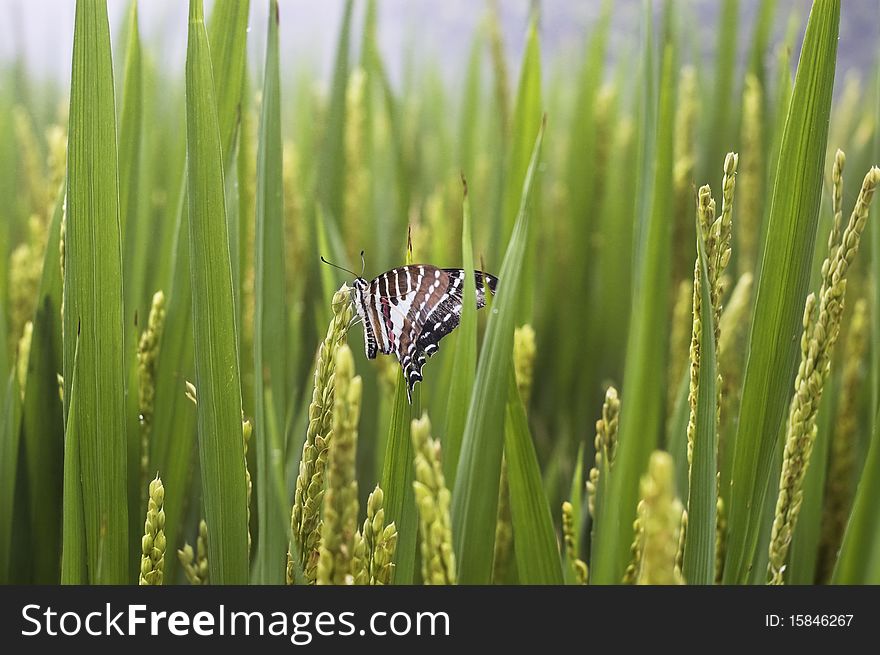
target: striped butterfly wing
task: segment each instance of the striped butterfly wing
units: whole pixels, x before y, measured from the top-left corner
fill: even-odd
[[[428,265],[411,265],[390,270],[371,281],[365,299],[367,319],[365,329],[371,332],[379,352],[396,355],[405,375],[409,400],[415,383],[423,379],[421,371],[427,359],[437,352],[440,340],[459,324],[463,299],[464,270],[460,269],[442,269]],[[484,284],[494,295],[497,284],[497,277],[477,271],[477,308],[485,306]]]

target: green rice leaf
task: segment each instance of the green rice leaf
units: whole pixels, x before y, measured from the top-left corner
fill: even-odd
[[[658,159],[653,169],[641,173],[645,184],[639,204],[632,314],[627,345],[621,408],[619,445],[614,467],[608,478],[600,512],[604,522],[596,525],[596,539],[591,579],[598,584],[616,584],[622,579],[632,539],[632,524],[636,510],[640,479],[661,433],[665,414],[665,363],[668,346],[668,293],[671,239],[670,221],[673,156],[673,118],[675,114],[674,57],[672,47],[668,45],[664,48],[659,104],[655,109],[651,82],[643,92],[645,157]],[[650,16],[646,11],[646,23],[649,35],[643,67],[649,81],[653,78],[653,65]]]
[[[62,290],[59,255],[60,226],[65,192],[62,185],[48,230],[48,237],[33,328],[27,377],[24,389],[22,426],[30,508],[31,535],[37,547],[32,550],[34,582],[38,584],[54,584],[58,582],[61,545],[63,460],[64,456],[64,433],[61,402],[58,391],[57,373],[62,367],[60,311]]]
[[[865,463],[859,480],[853,505],[832,579],[833,584],[880,584],[880,515],[877,511],[877,499],[880,495],[880,415],[874,419],[874,429]]]
[[[521,584],[563,584],[563,577],[550,508],[544,489],[540,470],[524,406],[516,385],[515,378],[511,371],[509,378],[506,411],[504,450],[507,459],[511,512],[518,579]]]
[[[213,4],[213,8],[208,26],[208,41],[211,45],[210,59],[215,85],[214,95],[219,126],[221,150],[223,154],[224,172],[231,172],[229,168],[233,161],[230,155],[240,121],[240,104],[246,65],[248,20],[250,4],[250,0],[216,0]]]
[[[717,372],[715,334],[705,242],[697,224],[697,243],[700,266],[701,332],[696,421],[692,458],[692,465],[688,499],[688,523],[686,531],[683,570],[684,577],[689,584],[708,585],[715,583],[716,512],[717,492]]]
[[[543,127],[538,133],[524,181],[518,215],[500,272],[497,296],[492,304],[483,347],[480,353],[474,387],[467,416],[454,488],[452,509],[454,548],[459,564],[459,583],[464,584],[487,584],[491,580],[495,524],[503,446],[508,377],[512,374],[513,337],[522,279],[522,267],[529,238],[531,210],[531,196],[544,133]]]
[[[725,583],[746,582],[751,569],[760,530],[761,511],[771,475],[772,455],[786,411],[798,356],[803,304],[809,280],[816,233],[828,125],[834,77],[840,8],[840,0],[816,0],[812,8],[781,142],[770,212],[757,283],[735,447],[730,495],[729,540],[724,575]]]
[[[216,584],[244,584],[248,578],[247,512],[238,349],[229,244],[227,229],[223,167],[217,105],[215,101],[211,62],[201,0],[191,0],[186,73],[187,103],[187,147],[190,253],[196,377],[199,447],[205,517],[210,531],[208,560],[211,581]]]
[[[255,581],[262,584],[283,584],[286,570],[285,547],[289,541],[287,533],[286,504],[278,490],[283,488],[283,451],[277,449],[280,439],[273,444],[268,427],[271,420],[276,426],[284,424],[284,418],[274,406],[270,409],[276,414],[270,418],[267,394],[282,400],[288,397],[286,385],[286,344],[285,259],[284,244],[279,55],[278,39],[279,17],[277,0],[271,0],[270,8],[257,163],[257,192],[255,252],[254,372],[257,460],[257,514],[259,522],[259,538],[257,544]]]
[[[21,427],[21,396],[17,372],[14,370],[10,372],[3,401],[2,425],[0,423],[0,583],[6,584],[10,583],[14,525],[13,516],[16,496],[15,492],[19,454]]]
[[[192,309],[192,292],[190,270],[190,246],[187,216],[187,177],[184,169],[180,193],[171,227],[171,247],[166,256],[169,261],[166,320],[157,366],[156,395],[151,448],[151,469],[160,470],[165,488],[169,490],[189,489],[195,440],[195,424],[196,414],[192,405],[185,397],[185,381],[194,380]],[[212,58],[225,65],[215,64],[214,69],[221,79],[230,79],[244,62],[245,48],[238,42],[245,42],[247,35],[247,11],[243,17],[238,12],[248,1],[216,0],[211,17],[211,33],[216,36],[211,49]],[[182,545],[178,539],[187,506],[188,494],[169,492],[165,503],[167,543],[174,547]],[[238,120],[238,104],[228,103],[217,113],[221,131],[233,130]],[[166,579],[173,579],[178,562],[176,556],[165,559]],[[224,151],[224,169],[228,170],[232,163],[231,152]]]
[[[448,390],[448,399],[443,447],[444,451],[443,463],[444,467],[444,475],[450,488],[454,488],[455,477],[457,469],[468,406],[472,392],[476,370],[477,348],[477,340],[476,291],[475,284],[464,284],[460,322],[457,331],[453,364],[454,377]],[[462,215],[462,264],[465,274],[465,280],[474,280],[473,248],[471,234],[471,212],[466,181],[463,179],[464,189]]]
[[[353,8],[353,0],[346,0],[336,54],[336,59],[322,145],[320,153],[319,172],[317,178],[317,197],[324,210],[330,213],[329,219],[336,225],[342,225],[344,205],[345,163],[345,152],[346,94],[349,72],[349,49]]]
[[[380,487],[385,490],[384,503],[386,524],[393,521],[397,524],[398,540],[395,558],[396,567],[393,573],[393,583],[400,585],[415,583],[418,515],[414,495],[411,490],[414,477],[412,448],[410,428],[413,417],[418,416],[420,391],[417,387],[413,392],[413,405],[408,404],[405,377],[401,371],[397,381],[385,450]]]
[[[78,0],[76,8],[69,118],[68,175],[64,279],[64,377],[70,380],[78,332],[80,354],[78,376],[81,385],[75,413],[66,406],[67,424],[76,431],[79,447],[88,562],[88,582],[95,584],[122,584],[129,580],[126,440],[121,247],[118,196],[115,99],[106,3],[102,0]]]
[[[65,427],[63,483],[63,508],[61,578],[61,584],[84,584],[88,583],[86,536],[86,532],[81,479],[79,422],[68,420]],[[69,371],[69,381],[65,386],[65,397],[68,408],[69,416],[74,416],[79,400],[79,336],[77,333],[72,367]]]
[[[140,201],[139,192],[141,173],[141,149],[143,118],[144,92],[138,19],[138,0],[131,0],[127,22],[127,39],[119,131],[119,202],[123,241],[123,257],[125,308],[125,315],[129,321],[136,313],[145,317],[149,308],[145,301],[145,286],[146,258],[151,246],[149,234],[141,224],[148,217],[139,213]],[[125,352],[131,352],[132,345],[128,344]],[[136,337],[130,336],[129,341]]]

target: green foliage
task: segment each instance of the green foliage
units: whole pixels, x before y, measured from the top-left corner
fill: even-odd
[[[245,470],[243,456],[241,396],[238,349],[220,137],[209,50],[201,0],[191,0],[187,57],[187,165],[190,254],[199,447],[205,515],[210,531],[208,560],[211,580],[218,584],[244,584],[248,578],[247,512]]]
[[[76,431],[80,456],[82,495],[89,583],[126,583],[130,577],[127,505],[125,391],[123,356],[123,315],[121,238],[119,221],[115,106],[109,28],[104,0],[78,0],[76,12],[69,121],[68,170],[64,267],[63,335],[65,379],[72,378],[74,354],[79,340],[79,391],[76,412],[66,405],[67,427]]]
[[[281,583],[290,546],[296,585],[315,579],[322,552],[343,565],[316,581],[408,584],[429,581],[551,583],[620,583],[630,560],[634,518],[641,516],[634,581],[764,583],[782,456],[783,419],[791,397],[806,289],[818,279],[831,212],[820,217],[828,147],[847,149],[855,181],[880,157],[877,111],[880,76],[832,96],[840,0],[814,0],[794,83],[789,59],[807,21],[806,5],[794,7],[787,31],[776,0],[760,0],[748,25],[732,19],[746,3],[718,2],[710,56],[691,39],[695,19],[677,3],[644,0],[639,40],[614,31],[621,4],[602,0],[572,50],[579,60],[550,54],[537,6],[518,26],[523,38],[505,43],[500,7],[491,3],[455,76],[413,41],[400,74],[378,46],[389,19],[376,1],[343,3],[331,61],[286,61],[277,0],[259,0],[269,21],[248,26],[250,1],[214,0],[206,29],[201,0],[191,1],[186,72],[168,63],[162,49],[187,33],[183,19],[161,32],[147,28],[143,3],[131,2],[112,53],[104,0],[77,0],[71,87],[44,82],[22,57],[0,69],[0,266],[0,580],[47,583],[133,583],[142,557],[148,480],[162,479],[165,546],[184,560],[149,550],[147,579],[167,583]],[[838,583],[880,582],[878,392],[880,388],[879,203],[868,220],[870,259],[849,271],[849,294],[869,311],[870,352],[832,360],[784,578],[794,583]],[[407,262],[498,273],[498,295],[478,313],[474,283],[465,284],[461,322],[426,365],[410,406],[396,357],[368,361],[360,348],[363,327],[348,324],[350,275],[319,263],[319,254],[358,273],[363,248],[366,279]],[[669,342],[674,295],[704,244],[693,224],[693,188],[715,176],[728,150],[741,153],[734,227],[746,224],[751,239],[733,239],[731,275],[701,286],[700,305],[724,307],[724,314],[702,311],[699,383],[693,388],[684,348]],[[334,367],[313,357],[334,317],[325,356],[347,339],[360,379],[359,415],[339,424],[359,435],[356,455],[339,445],[347,492],[342,522],[322,514],[338,415]],[[842,547],[822,550],[833,439],[845,408],[856,466],[843,467]],[[150,351],[154,395],[146,416],[140,417],[137,346],[155,292],[165,294],[165,327]],[[413,461],[420,451],[422,509],[444,510],[451,490],[450,521],[421,517],[443,556],[421,561]],[[528,399],[514,386],[514,327],[533,326]],[[433,417],[433,442],[413,447],[410,422],[424,411]],[[297,487],[305,533],[291,540],[288,526]],[[256,442],[244,456],[242,419],[253,419]],[[692,466],[687,462],[690,401],[694,401]],[[687,502],[689,521],[678,545],[680,503]],[[143,466],[140,436],[146,426],[150,436]],[[720,399],[717,452],[713,409]],[[248,507],[246,469],[256,491]],[[297,479],[305,443],[309,464]],[[455,577],[438,571],[454,560]]]

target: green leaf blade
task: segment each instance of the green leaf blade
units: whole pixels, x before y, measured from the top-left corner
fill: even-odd
[[[123,357],[123,302],[120,223],[119,219],[115,103],[109,29],[106,6],[102,0],[81,0],[77,2],[69,118],[68,185],[65,251],[64,307],[64,378],[71,379],[76,340],[79,333],[79,398],[75,414],[67,406],[67,420],[78,433],[88,562],[88,581],[95,584],[122,584],[129,580],[125,398],[125,381]]]
[[[696,421],[688,499],[688,522],[685,540],[683,571],[685,579],[689,584],[710,585],[715,583],[717,478],[717,370],[714,319],[707,272],[708,268],[705,242],[697,225],[697,238],[700,274],[701,332]]]
[[[279,17],[277,0],[271,0],[257,163],[256,229],[255,246],[254,377],[256,420],[255,431],[257,451],[257,514],[259,522],[259,535],[256,558],[256,582],[263,584],[283,584],[285,577],[285,548],[288,542],[286,513],[288,509],[279,502],[284,497],[276,492],[283,486],[283,455],[275,450],[269,430],[270,419],[276,426],[284,424],[284,417],[267,400],[267,394],[282,401],[288,398],[285,381],[287,377],[284,226],[283,219],[279,52],[278,36]],[[270,418],[269,411],[276,414]]]
[[[724,572],[724,583],[746,583],[760,534],[761,510],[771,474],[771,462],[776,439],[785,416],[797,362],[803,305],[809,280],[817,226],[823,167],[834,78],[840,8],[840,0],[816,0],[812,8],[780,146],[770,212],[757,284],[736,440],[730,493],[729,542]]]
[[[544,489],[540,468],[529,428],[524,405],[520,396],[512,373],[508,387],[504,451],[507,459],[511,514],[514,538],[514,546],[519,584],[531,584],[560,585],[564,582],[550,508]]]
[[[189,210],[190,262],[192,288],[196,383],[198,396],[197,417],[203,496],[208,532],[210,579],[214,584],[245,584],[248,578],[247,511],[242,429],[241,393],[234,296],[226,214],[221,137],[210,56],[201,0],[191,0],[186,72],[187,108],[187,169]]]
[[[462,310],[456,337],[453,367],[454,375],[449,390],[446,416],[444,445],[444,475],[450,488],[454,486],[468,406],[471,396],[476,372],[477,350],[477,330],[476,285],[468,282],[464,286],[462,298]],[[462,235],[462,265],[466,281],[475,279],[473,249],[471,231],[471,208],[466,183],[463,179],[464,185]]]
[[[522,278],[522,267],[529,237],[531,196],[544,134],[542,127],[538,132],[524,182],[518,215],[501,269],[497,294],[492,306],[483,347],[480,353],[475,382],[467,417],[454,489],[452,508],[454,548],[459,564],[459,582],[463,584],[487,584],[491,579],[495,524],[504,436],[504,426],[507,397],[506,384],[512,369],[513,336]]]

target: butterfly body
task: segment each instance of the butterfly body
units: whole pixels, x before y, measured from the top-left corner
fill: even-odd
[[[409,399],[415,383],[422,380],[421,370],[427,359],[438,350],[440,340],[458,325],[462,309],[465,274],[462,269],[439,268],[431,265],[409,265],[389,270],[370,281],[362,277],[356,278],[351,289],[351,300],[359,320],[363,323],[366,358],[373,359],[379,354],[395,354],[404,372]],[[494,294],[498,280],[491,275],[476,270],[475,277],[477,308],[485,306],[485,288]]]

